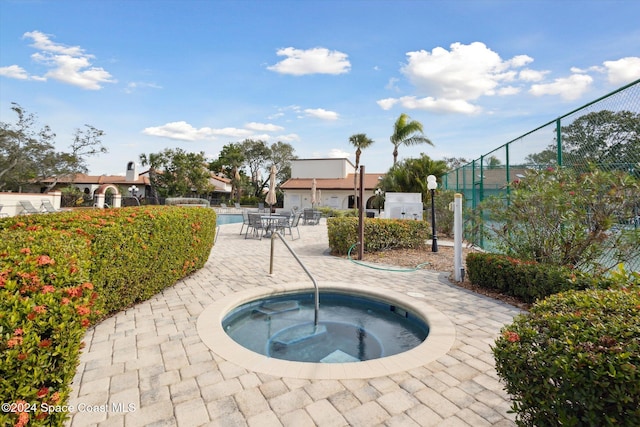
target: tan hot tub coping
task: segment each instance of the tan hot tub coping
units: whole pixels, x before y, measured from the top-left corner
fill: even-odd
[[[334,292],[366,297],[385,301],[403,308],[420,317],[429,325],[430,331],[424,342],[409,351],[386,357],[366,361],[349,363],[315,363],[287,361],[268,357],[254,352],[238,344],[227,335],[222,326],[222,321],[226,314],[240,305],[258,299],[313,289],[309,282],[303,283],[290,283],[253,288],[226,296],[206,307],[197,320],[198,333],[204,344],[221,357],[251,371],[282,377],[306,379],[360,379],[384,376],[423,366],[445,355],[453,345],[455,338],[455,329],[453,323],[441,312],[428,304],[424,295],[410,292],[406,294],[360,285],[356,285],[340,282],[318,282],[320,292]]]

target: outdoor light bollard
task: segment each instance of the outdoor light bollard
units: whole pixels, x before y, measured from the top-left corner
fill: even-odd
[[[437,238],[436,231],[435,206],[434,200],[435,194],[435,190],[437,187],[437,183],[435,175],[429,175],[427,178],[427,187],[431,194],[432,231],[432,252],[438,252]]]
[[[462,229],[462,206],[463,196],[459,192],[454,195],[454,247],[454,274],[456,282],[460,282],[464,281],[464,269],[462,261],[462,242],[463,238]]]

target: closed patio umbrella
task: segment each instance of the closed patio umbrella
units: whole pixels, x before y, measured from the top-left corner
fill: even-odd
[[[270,215],[271,213],[271,207],[277,203],[276,190],[276,185],[275,183],[277,170],[274,164],[270,170],[269,186],[269,190],[266,197],[265,201],[270,207]]]
[[[315,177],[312,182],[311,193],[311,200],[312,208],[313,208],[316,202],[316,189],[317,185]]]

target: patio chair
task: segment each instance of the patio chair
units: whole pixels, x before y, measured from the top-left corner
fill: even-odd
[[[321,214],[320,212],[312,209],[305,209],[303,212],[303,216],[304,224],[311,225],[317,225],[319,222]]]
[[[259,237],[261,241],[263,235],[264,229],[261,218],[260,214],[249,213],[249,223],[247,229],[245,233],[245,239],[247,238],[250,230],[254,237]]]
[[[293,241],[294,239],[292,231],[295,227],[298,233],[298,238],[300,238],[299,223],[302,216],[302,214],[300,213],[296,213],[293,217],[292,221],[288,223],[284,230],[284,235],[286,235],[287,231],[287,229],[291,237]]]
[[[55,208],[51,202],[47,199],[42,199],[42,204],[41,206],[44,211],[48,213],[50,213],[59,212],[60,210]]]
[[[241,207],[240,203],[236,203],[238,202],[234,203],[234,207],[237,209],[241,209]]]
[[[249,226],[249,213],[247,210],[243,210],[242,213],[243,220],[241,229],[239,234],[242,235],[245,227],[246,226],[248,230]]]
[[[32,205],[31,201],[26,200],[21,200],[19,202],[22,208],[21,214],[37,214],[42,212],[38,210]]]
[[[263,212],[265,211],[265,207],[264,203],[260,202],[259,204],[258,202],[258,210],[259,212]]]

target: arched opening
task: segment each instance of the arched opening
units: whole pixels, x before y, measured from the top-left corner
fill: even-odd
[[[118,187],[112,184],[103,184],[96,190],[94,198],[94,206],[99,208],[110,207],[120,207],[121,196]]]

